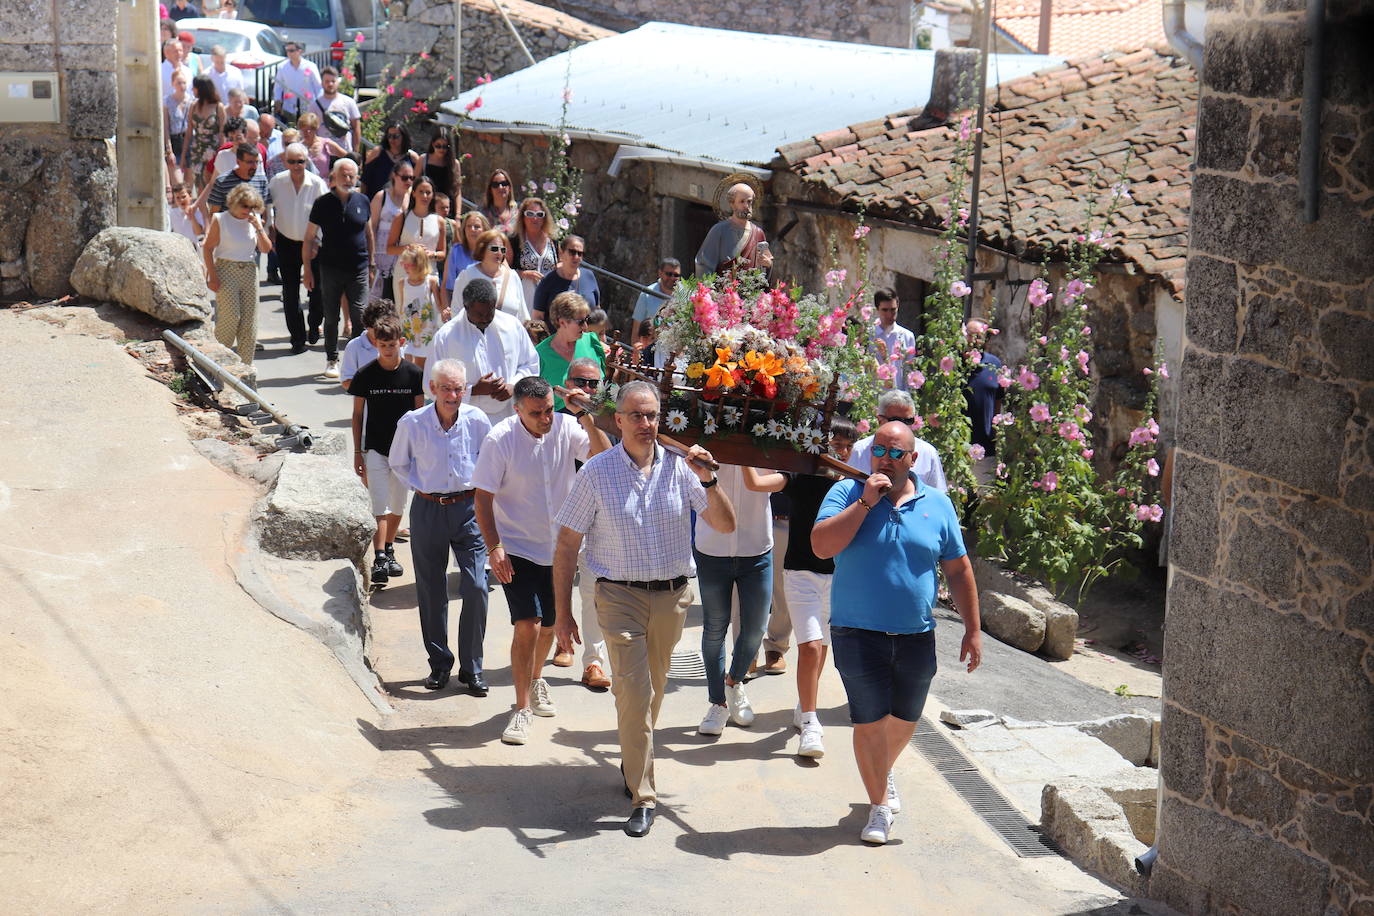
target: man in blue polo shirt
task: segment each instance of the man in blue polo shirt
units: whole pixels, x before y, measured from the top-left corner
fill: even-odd
[[[873,473],[865,482],[841,481],[830,490],[820,508],[811,538],[816,557],[836,559],[831,599],[831,634],[833,657],[846,691],[854,730],[855,758],[871,804],[870,818],[860,837],[868,843],[885,844],[900,801],[890,769],[914,732],[936,669],[933,608],[937,596],[937,563],[944,572],[965,627],[960,656],[971,673],[981,662],[980,618],[976,586],[954,508],[948,498],[913,474],[915,438],[910,427],[895,421],[884,424],[876,433],[871,453]]]

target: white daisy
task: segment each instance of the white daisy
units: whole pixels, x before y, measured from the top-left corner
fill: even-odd
[[[806,451],[812,454],[819,454],[822,449],[822,438],[819,431],[812,430],[805,434],[805,445]]]
[[[688,419],[685,413],[680,410],[672,410],[667,413],[666,419],[667,425],[672,431],[679,432],[687,428],[688,423]]]
[[[708,415],[705,419],[703,426],[703,430],[706,435],[714,435],[718,429],[718,425],[714,416]]]
[[[784,431],[785,427],[775,419],[769,419],[766,426],[767,434],[770,438],[784,438]]]
[[[738,426],[740,422],[740,409],[735,407],[725,407],[723,414],[722,421],[725,426],[729,428],[733,428]]]
[[[756,437],[764,437],[769,435],[769,430],[766,424],[762,423],[756,423],[752,429],[752,435]]]

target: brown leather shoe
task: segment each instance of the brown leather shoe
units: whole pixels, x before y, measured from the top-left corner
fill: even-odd
[[[574,657],[572,652],[560,650],[552,657],[552,665],[564,668],[573,666]]]
[[[607,677],[599,664],[593,662],[587,666],[581,680],[584,685],[593,689],[608,689],[611,685],[611,680]]]
[[[785,673],[787,669],[787,664],[782,653],[770,650],[766,652],[765,659],[765,664],[762,670],[765,674],[772,675],[777,675]]]

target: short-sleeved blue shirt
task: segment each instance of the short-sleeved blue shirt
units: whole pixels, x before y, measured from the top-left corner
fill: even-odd
[[[831,625],[903,634],[924,633],[936,626],[931,612],[937,593],[936,564],[967,554],[955,509],[947,496],[912,476],[918,495],[895,509],[885,498],[869,512],[848,547],[836,556],[831,596]],[[864,483],[848,479],[832,486],[816,516],[818,523],[842,511],[861,497]]]

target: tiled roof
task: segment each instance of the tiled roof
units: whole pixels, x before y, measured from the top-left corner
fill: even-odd
[[[1183,59],[1161,48],[1128,53],[1110,52],[1008,82],[991,91],[984,148],[979,238],[989,246],[1035,259],[1045,253],[1062,257],[1069,243],[1088,226],[1090,205],[1103,210],[1112,178],[1132,155],[1125,179],[1132,197],[1115,211],[1106,254],[1110,260],[1135,262],[1145,273],[1164,278],[1178,295],[1183,288],[1198,91],[1197,75]],[[914,110],[836,130],[778,149],[781,166],[829,191],[835,205],[933,228],[941,226],[947,214],[948,173],[957,147],[954,127],[923,128]]]
[[[1163,0],[1055,0],[1052,15],[1049,53],[1068,58],[1076,58],[1110,49],[1137,49],[1158,45],[1166,40],[1162,23]],[[997,9],[996,27],[1032,52],[1037,49],[1040,23],[1040,0],[1012,0]]]
[[[502,0],[506,12],[515,23],[541,30],[545,29],[561,33],[578,42],[593,41],[616,33],[612,31],[582,20],[558,10],[527,0]],[[463,0],[463,6],[495,16],[500,15],[496,0]]]

